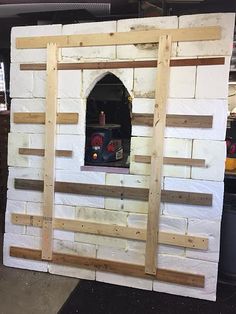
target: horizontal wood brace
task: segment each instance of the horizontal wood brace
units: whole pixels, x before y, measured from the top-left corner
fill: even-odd
[[[62,63],[58,63],[57,66],[58,70],[79,70],[83,69],[84,70],[89,69],[87,70],[98,69],[106,69],[129,68],[150,68],[155,67],[159,66],[157,60],[143,60],[141,61],[117,61],[95,62],[78,62],[68,63],[70,62]],[[170,67],[189,66],[194,66],[217,65],[221,65],[225,64],[225,57],[211,57],[209,58],[200,58],[178,59],[174,59],[170,60]],[[46,63],[29,63],[27,64],[20,64],[20,70],[29,71],[39,71],[46,70]]]
[[[164,157],[163,159],[163,163],[166,165],[172,165],[189,166],[202,167],[206,167],[206,164],[204,159],[196,159],[188,158],[170,157]],[[134,155],[134,161],[138,163],[143,163],[150,164],[151,162],[151,156],[143,155]]]
[[[103,271],[130,276],[143,278],[173,283],[181,285],[193,286],[194,287],[204,288],[205,284],[205,277],[202,275],[188,273],[164,269],[157,269],[156,274],[152,275],[145,274],[145,270],[143,265],[133,264],[121,262],[100,259],[88,257],[84,257],[76,255],[53,252],[52,255],[52,263],[55,264],[76,267],[80,267],[91,270],[98,271]],[[41,261],[41,250],[31,249],[27,248],[23,248],[11,246],[10,249],[10,256],[13,257],[26,259],[28,260]]]
[[[57,218],[53,218],[53,228],[58,230],[62,230],[89,234],[93,234],[103,236],[115,237],[134,240],[141,241],[146,241],[146,229],[138,228],[134,228],[117,225],[110,224],[106,224],[84,221],[80,220],[76,220]],[[158,242],[161,244],[170,245],[194,249],[208,250],[208,239],[203,237],[197,237],[197,236],[174,233],[164,232],[159,232]],[[36,227],[42,227],[43,221],[43,216],[32,215],[13,213],[11,219],[13,224],[29,226]]]
[[[13,119],[14,123],[21,124],[45,124],[45,113],[39,112],[15,112],[13,115]],[[79,120],[79,116],[78,113],[57,113],[57,124],[77,124]]]
[[[46,48],[48,43],[55,43],[59,47],[79,47],[102,46],[125,45],[147,43],[154,43],[159,42],[160,37],[164,35],[170,35],[173,42],[184,41],[194,41],[217,40],[221,39],[221,27],[217,26],[211,26],[207,27],[194,27],[190,28],[168,29],[147,30],[141,31],[118,32],[110,33],[87,34],[69,35],[44,36],[34,37],[20,37],[16,38],[16,48],[19,49]]]
[[[40,156],[44,156],[45,152],[45,150],[43,149],[25,148],[19,148],[19,154],[24,155]],[[56,150],[56,156],[59,157],[72,157],[72,151],[70,150]]]
[[[138,188],[118,186],[103,185],[93,184],[88,184],[65,182],[60,182],[56,181],[55,184],[55,192],[64,193],[83,195],[101,196],[114,198],[129,199],[148,201],[149,189],[143,188]],[[185,204],[208,206],[212,205],[212,194],[189,192],[166,190],[161,190],[161,202]],[[22,179],[16,178],[15,181],[15,188],[17,189],[28,190],[43,191],[43,181],[39,180]]]
[[[212,128],[213,122],[213,116],[209,115],[185,115],[171,114],[167,114],[166,117],[166,126],[169,127],[179,127],[200,128]],[[134,113],[132,116],[132,125],[141,125],[153,127],[153,114],[146,114]]]

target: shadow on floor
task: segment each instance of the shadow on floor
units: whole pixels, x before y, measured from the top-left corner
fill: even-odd
[[[83,314],[163,314],[183,314],[187,313],[196,314],[236,314],[236,287],[223,284],[218,284],[217,302],[212,302],[160,293],[147,291],[90,281],[81,280],[64,305],[59,312],[59,314],[72,314],[76,313]]]

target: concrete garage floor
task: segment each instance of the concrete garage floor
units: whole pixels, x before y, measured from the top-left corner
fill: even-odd
[[[6,267],[2,265],[2,255],[3,233],[0,232],[0,314],[56,314],[60,309],[70,294],[78,284],[79,280],[77,279],[37,272],[12,268]]]

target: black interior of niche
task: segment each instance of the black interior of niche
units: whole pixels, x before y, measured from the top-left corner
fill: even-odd
[[[99,166],[126,167],[129,167],[130,144],[131,136],[131,121],[132,103],[131,98],[129,93],[124,85],[121,80],[111,73],[107,73],[101,80],[99,80],[90,93],[87,99],[86,118],[86,143],[89,136],[89,132],[87,126],[93,124],[99,124],[99,114],[103,111],[105,115],[106,124],[117,124],[121,126],[119,131],[122,141],[124,152],[124,156],[122,160],[117,161],[113,162],[109,162],[102,164],[96,164]],[[85,165],[89,165],[88,164],[85,160]]]

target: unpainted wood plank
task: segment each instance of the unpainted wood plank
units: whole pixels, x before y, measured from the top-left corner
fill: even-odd
[[[60,265],[70,266],[75,267],[80,267],[91,270],[96,270],[137,277],[151,279],[183,285],[195,287],[204,288],[205,284],[205,277],[202,275],[176,271],[164,269],[156,269],[156,274],[150,275],[145,273],[145,269],[143,265],[135,264],[129,264],[129,263],[113,261],[75,255],[53,252],[52,257],[52,263]],[[10,249],[10,256],[13,257],[21,258],[30,260],[41,261],[41,250],[30,249],[11,246]]]
[[[13,119],[14,123],[21,124],[45,124],[45,113],[37,112],[17,112],[13,114]],[[59,124],[77,124],[79,116],[78,113],[57,113],[56,116],[56,123]]]
[[[66,219],[58,218],[54,218],[53,224],[53,228],[58,230],[62,230],[104,236],[123,238],[133,240],[142,241],[146,241],[146,229],[126,227],[118,225],[106,224],[77,220]],[[176,246],[195,249],[208,250],[208,239],[205,237],[199,237],[191,235],[183,234],[179,234],[167,232],[159,232],[158,243],[163,244]],[[43,216],[32,215],[13,213],[11,217],[11,220],[13,224],[29,226],[36,227],[42,227]]]
[[[57,69],[58,49],[56,44],[50,43],[47,46],[47,71],[46,94],[46,102],[45,125],[45,137],[44,170],[44,174],[43,215],[42,238],[42,260],[52,260],[53,235],[53,227],[54,205],[55,164],[56,131],[57,109],[57,86],[58,76]]]
[[[217,40],[221,39],[221,28],[218,26],[211,26],[209,27],[197,27],[173,29],[165,29],[123,32],[107,33],[89,34],[67,35],[48,36],[30,37],[22,37],[16,38],[16,48],[19,49],[46,48],[48,43],[55,43],[59,47],[82,47],[101,46],[124,45],[147,43],[155,43],[159,41],[161,36],[165,36],[168,35],[172,37],[172,42],[185,41],[194,41]]]
[[[62,63],[63,62],[57,64],[58,70],[72,70],[91,69],[89,70],[96,69],[103,69],[126,68],[150,68],[159,66],[157,60],[143,60],[139,61],[117,61],[95,62],[78,62],[68,63],[70,62]],[[200,58],[178,59],[174,59],[170,60],[170,67],[187,66],[223,65],[225,62],[225,57],[212,57],[208,58]],[[31,63],[27,64],[20,64],[20,70],[27,71],[39,71],[46,70],[46,64],[42,63]]]
[[[44,156],[45,152],[45,150],[43,149],[24,148],[23,148],[19,148],[19,154],[24,155],[42,156]],[[72,151],[70,150],[56,150],[56,156],[59,157],[72,157]]]
[[[161,192],[162,173],[163,163],[164,141],[164,134],[166,122],[166,112],[167,100],[169,92],[170,63],[172,44],[172,39],[171,35],[164,35],[160,37],[158,52],[158,65],[156,86],[155,93],[155,102],[153,122],[153,134],[152,143],[151,164],[150,185],[149,190],[147,224],[147,231],[145,255],[145,272],[148,274],[153,274],[156,272],[157,262],[158,240],[159,220],[160,214]]]
[[[61,182],[57,181],[55,184],[55,192],[83,195],[103,196],[108,197],[115,198],[140,200],[147,201],[148,199],[149,190],[144,188],[138,188],[115,186],[104,185],[90,184],[86,184],[66,182]],[[208,206],[212,206],[212,194],[191,192],[178,191],[166,190],[161,190],[161,202],[195,205]],[[29,190],[39,191],[43,191],[43,180],[36,180],[15,178],[15,183],[14,185],[16,189]]]
[[[196,159],[188,158],[170,157],[164,157],[163,159],[163,163],[166,165],[174,165],[189,166],[202,167],[206,167],[206,164],[204,159]],[[134,161],[138,163],[143,163],[150,164],[151,162],[151,156],[143,155],[134,155]]]
[[[178,127],[199,128],[212,128],[213,122],[213,116],[211,115],[185,115],[171,114],[167,114],[166,117],[166,126],[171,127]],[[152,127],[153,125],[153,115],[151,114],[140,114],[136,113],[132,115],[132,125],[143,125]]]

